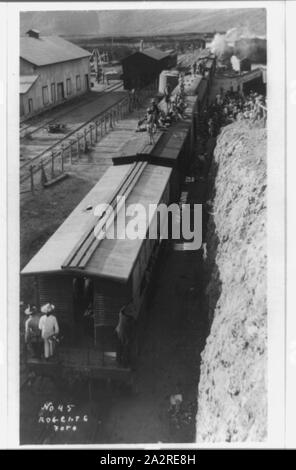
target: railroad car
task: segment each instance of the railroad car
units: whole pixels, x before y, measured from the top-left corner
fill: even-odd
[[[22,276],[33,276],[36,287],[36,304],[39,306],[50,301],[55,305],[62,338],[55,361],[50,363],[34,359],[27,360],[29,368],[39,374],[55,374],[64,369],[70,369],[92,378],[106,377],[117,380],[130,380],[137,347],[137,338],[140,330],[144,299],[163,242],[159,235],[155,238],[131,239],[123,235],[129,221],[120,225],[121,217],[126,211],[117,197],[125,196],[126,208],[133,204],[141,204],[148,211],[149,207],[178,201],[182,183],[191,163],[197,134],[197,111],[200,104],[200,95],[195,93],[186,97],[187,106],[183,120],[176,123],[161,134],[158,140],[149,152],[113,158],[113,164],[98,182],[22,271]],[[126,305],[134,319],[135,331],[130,364],[124,366],[118,362],[118,341],[115,329],[118,323],[120,309]],[[99,227],[103,217],[109,221],[113,221],[111,207],[115,212],[115,229],[121,228],[113,239]],[[156,230],[158,224],[157,209],[143,222],[146,234],[151,229]],[[108,204],[106,209],[101,208],[103,204]],[[95,236],[94,227],[98,230]]]
[[[119,369],[122,375],[129,375],[131,368],[119,367],[116,358],[116,338],[115,329],[118,323],[120,309],[127,304],[131,305],[135,321],[137,321],[148,282],[149,273],[153,270],[153,260],[157,259],[160,240],[147,238],[132,240],[124,236],[123,228],[118,223],[125,208],[118,208],[117,196],[126,196],[126,207],[132,204],[140,204],[148,210],[150,204],[169,203],[169,185],[172,169],[143,162],[134,163],[110,167],[100,180],[23,270],[21,274],[35,276],[37,298],[35,303],[42,305],[50,300],[54,303],[63,339],[59,349],[59,358],[63,366],[83,371],[87,369],[91,376],[98,377]],[[118,212],[115,222],[115,230],[120,227],[120,234],[113,239],[109,238],[111,226],[103,240],[94,235],[94,229],[100,222],[100,215],[94,217],[94,211],[101,204],[108,204]],[[154,223],[151,219],[149,226],[147,220],[147,229]],[[89,308],[93,315],[85,314]],[[29,361],[33,365],[37,361]]]

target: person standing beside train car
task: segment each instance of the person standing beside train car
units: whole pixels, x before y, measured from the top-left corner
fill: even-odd
[[[41,336],[44,342],[44,355],[46,360],[53,356],[54,352],[55,340],[56,335],[58,335],[59,331],[59,326],[56,317],[53,313],[56,307],[50,302],[41,307],[41,311],[43,314],[40,319],[39,324],[39,328],[41,331]]]
[[[130,366],[131,362],[131,350],[132,342],[134,337],[135,329],[135,309],[132,302],[130,302],[122,307],[119,312],[119,320],[115,330],[117,334],[118,341],[117,346],[117,360],[119,365],[125,367]]]
[[[35,305],[29,305],[25,310],[24,314],[28,317],[25,323],[25,344],[31,348],[34,358],[41,359],[42,341],[39,328],[39,324],[40,316]]]

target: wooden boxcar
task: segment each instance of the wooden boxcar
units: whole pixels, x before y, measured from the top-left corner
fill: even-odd
[[[22,275],[34,276],[37,287],[38,305],[51,301],[56,307],[56,313],[63,338],[59,353],[65,366],[88,367],[99,378],[101,368],[119,368],[116,359],[116,339],[115,328],[118,323],[120,308],[132,302],[134,317],[137,321],[148,282],[149,274],[153,268],[152,261],[156,259],[160,243],[160,239],[130,239],[118,234],[114,239],[108,238],[108,230],[105,238],[97,240],[93,230],[100,218],[94,215],[95,208],[100,204],[108,204],[114,197],[117,188],[127,187],[126,208],[132,204],[142,204],[148,212],[149,204],[169,203],[171,168],[148,164],[144,162],[110,167],[102,178],[88,194],[22,271]],[[132,182],[130,176],[138,165],[138,173]],[[89,306],[93,312],[93,317],[84,316]],[[145,222],[148,229],[155,222],[155,218]],[[115,222],[116,230],[118,217],[122,215],[123,207],[119,212]],[[125,194],[118,190],[118,196]]]

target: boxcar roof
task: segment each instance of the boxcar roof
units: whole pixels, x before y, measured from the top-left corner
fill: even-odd
[[[189,123],[185,121],[180,121],[173,126],[172,126],[162,139],[156,144],[155,148],[152,153],[153,156],[167,159],[171,161],[178,159],[180,151],[184,143],[184,141],[188,132]]]
[[[156,144],[152,152],[152,156],[157,157],[163,158],[167,159],[171,161],[178,159],[180,151],[184,143],[186,136],[191,125],[192,119],[192,115],[194,107],[196,100],[196,96],[186,96],[186,108],[184,114],[184,119],[179,121],[168,128],[160,140]],[[164,99],[159,106],[164,109],[165,104],[164,105]]]
[[[188,75],[184,77],[184,83],[185,93],[187,96],[191,96],[197,94],[198,90],[199,87],[203,80],[203,78],[201,75],[197,75],[194,77],[190,76],[192,75]],[[178,84],[174,89],[172,93],[174,95],[180,92],[180,85]]]
[[[96,185],[79,204],[64,222],[26,266],[22,271],[22,274],[43,274],[67,272],[67,269],[61,268],[66,259],[84,234],[91,223],[95,221],[93,210],[87,210],[88,206],[94,208],[99,203],[108,203],[111,195],[132,166],[128,165],[114,166],[110,167]],[[81,272],[90,275],[115,279],[123,282],[128,280],[142,244],[143,240],[116,239],[112,240],[106,238],[101,241],[85,267]],[[149,204],[158,204],[169,180],[171,169],[148,164],[127,199],[126,205],[137,203],[142,203],[146,209]]]

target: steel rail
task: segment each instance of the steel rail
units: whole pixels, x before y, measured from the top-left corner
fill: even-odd
[[[20,138],[25,138],[28,136],[33,134],[43,128],[44,128],[50,124],[55,122],[60,118],[70,113],[74,110],[84,106],[85,105],[98,100],[101,99],[104,94],[107,94],[117,89],[122,87],[122,84],[116,84],[106,90],[103,90],[100,95],[96,98],[90,97],[82,103],[77,104],[72,107],[66,111],[61,113],[55,118],[47,121],[41,125],[30,132],[26,133]],[[20,126],[20,132],[23,133],[32,126],[30,124],[25,127]],[[69,103],[69,101],[65,100],[61,105]],[[38,116],[36,116],[36,120],[38,121]]]

